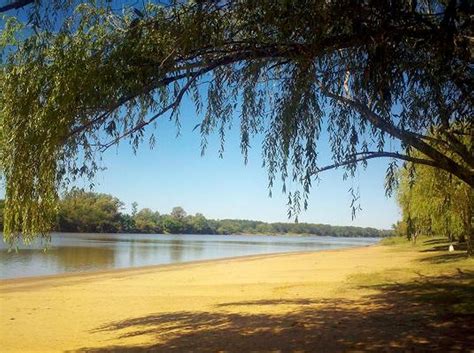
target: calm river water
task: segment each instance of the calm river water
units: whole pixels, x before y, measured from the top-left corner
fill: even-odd
[[[45,253],[40,246],[20,247],[18,252],[8,250],[4,243],[0,243],[0,278],[13,278],[56,274],[71,272],[79,272],[151,265],[166,264],[240,256],[274,253],[322,250],[365,245],[376,243],[379,239],[373,238],[339,238],[322,236],[314,237],[276,236],[226,235],[170,235],[148,234],[93,234],[57,233],[52,235],[52,240],[48,249]]]

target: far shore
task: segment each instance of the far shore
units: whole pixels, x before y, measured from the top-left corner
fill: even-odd
[[[80,234],[84,234],[125,235],[149,235],[166,236],[195,235],[226,236],[230,237],[235,236],[275,236],[302,237],[328,237],[339,238],[358,239],[362,239],[366,238],[371,239],[383,239],[387,237],[379,236],[363,236],[347,235],[343,236],[339,235],[324,234],[302,233],[273,233],[269,232],[257,233],[232,233],[228,234],[220,233],[207,234],[197,233],[156,233],[134,232],[80,232],[58,231],[51,231],[51,234],[65,234],[69,235]],[[0,234],[4,234],[1,231]]]
[[[463,257],[461,252],[448,253],[444,250],[426,251],[431,244],[419,249],[409,246],[389,246],[377,244],[355,248],[293,253],[268,254],[199,261],[187,263],[4,280],[0,280],[0,342],[2,352],[202,352],[291,351],[314,352],[416,350],[446,352],[473,349],[474,333],[468,316],[458,315],[448,300],[442,301],[444,315],[438,315],[432,303],[423,301],[430,284],[439,296],[445,285],[447,295],[462,295],[462,285],[466,284],[467,294],[472,288],[474,261]],[[456,291],[446,284],[456,279]]]

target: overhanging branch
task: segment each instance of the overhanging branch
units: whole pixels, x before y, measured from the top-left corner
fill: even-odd
[[[401,154],[396,152],[374,151],[375,152],[363,152],[357,153],[348,157],[345,161],[340,162],[330,165],[319,168],[313,173],[315,175],[328,170],[334,169],[348,165],[360,163],[360,162],[376,158],[393,158],[434,167],[439,167],[436,162],[426,159],[418,158],[406,155]]]
[[[25,6],[35,2],[35,0],[16,0],[18,1],[14,1],[7,5],[0,7],[0,13],[6,12],[15,9],[19,9]]]
[[[373,126],[382,131],[416,149],[428,157],[435,161],[437,167],[455,175],[472,187],[474,187],[474,172],[473,170],[458,163],[426,142],[415,133],[398,128],[390,121],[384,119],[373,111],[365,104],[352,97],[343,96],[333,92],[325,85],[319,81],[315,80],[324,95],[352,108],[367,119]]]

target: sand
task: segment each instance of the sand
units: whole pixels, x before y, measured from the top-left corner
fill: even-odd
[[[93,352],[125,351],[181,352],[222,351],[238,352],[255,351],[318,351],[377,350],[389,343],[394,350],[420,338],[392,337],[394,331],[402,334],[391,305],[374,299],[380,290],[376,288],[357,288],[352,285],[354,276],[369,275],[375,271],[402,269],[419,255],[412,252],[394,254],[388,247],[379,245],[343,250],[256,256],[183,264],[82,274],[64,275],[0,281],[0,352],[88,351]],[[391,310],[389,316],[381,318],[382,310]],[[379,323],[387,329],[378,329]]]

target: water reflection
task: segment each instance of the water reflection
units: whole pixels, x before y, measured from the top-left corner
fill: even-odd
[[[336,248],[365,245],[374,243],[378,239],[368,238],[299,237],[275,236],[248,236],[190,235],[155,235],[133,234],[88,234],[58,233],[52,235],[51,245],[47,252],[43,252],[39,244],[28,247],[22,246],[18,252],[8,252],[5,244],[0,243],[0,278],[10,278],[54,274],[68,272],[76,272],[172,263],[239,256],[282,252],[332,249]]]
[[[58,248],[51,248],[47,252],[37,249],[21,249],[20,251],[8,253],[4,250],[0,250],[0,262],[1,270],[0,277],[4,278],[30,276],[69,272],[114,268],[115,258],[116,253],[113,248],[96,247],[62,247]]]

